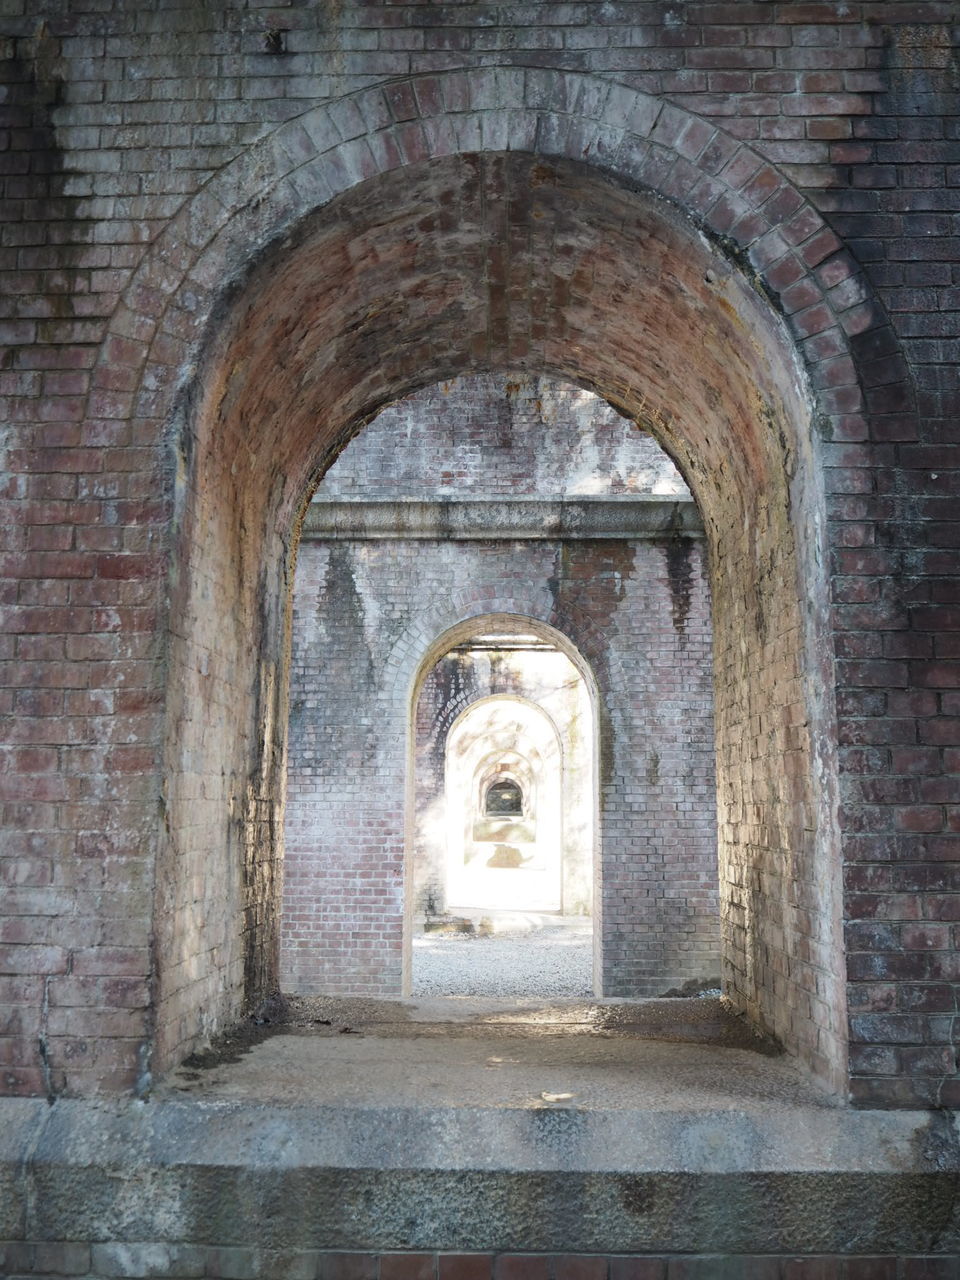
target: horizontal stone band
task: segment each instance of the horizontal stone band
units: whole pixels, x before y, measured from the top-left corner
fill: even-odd
[[[669,537],[702,538],[703,526],[696,505],[689,497],[630,497],[489,500],[320,500],[309,504],[301,536],[313,539],[370,539],[531,540],[648,539]]]

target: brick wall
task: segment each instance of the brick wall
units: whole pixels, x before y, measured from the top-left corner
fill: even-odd
[[[603,650],[590,654],[603,701],[601,738],[604,991],[610,995],[654,994],[717,973],[714,820],[712,791],[708,604],[696,546],[690,550],[691,606],[681,630],[673,624],[666,547],[615,543],[439,544],[390,542],[332,547],[305,541],[301,549],[295,613],[285,877],[284,987],[292,991],[390,995],[400,991],[402,958],[405,749],[409,691],[391,679],[390,660],[405,635],[443,600],[449,628],[474,614],[459,592],[464,580],[493,614],[509,612],[555,627],[578,648],[584,643],[575,625],[580,610],[605,618]],[[635,654],[628,683],[620,684],[617,670],[625,653]]]
[[[753,743],[720,755],[720,828],[725,882],[728,982],[740,1003],[843,1089],[847,977],[854,1098],[883,1106],[955,1102],[956,599],[955,444],[958,409],[956,12],[952,3],[670,4],[454,6],[347,4],[282,12],[239,6],[38,6],[10,0],[3,27],[2,407],[4,420],[3,771],[2,1086],[13,1093],[118,1088],[167,1063],[270,986],[276,974],[276,803],[282,773],[283,603],[294,507],[326,455],[385,401],[470,364],[569,373],[650,422],[679,459],[704,512],[715,570],[720,688],[719,739]],[[663,242],[665,204],[612,196],[615,182],[663,194],[723,249],[686,242],[679,268],[646,280],[638,260]],[[806,368],[818,434],[785,391],[794,436],[760,428],[752,388],[791,381],[793,354]],[[769,669],[753,603],[758,589],[785,672],[779,693],[743,703],[748,673]],[[755,538],[764,457],[792,498],[777,536]],[[532,170],[505,204],[496,187],[510,167],[492,159],[508,145],[565,168],[562,181]],[[747,371],[768,314],[734,289],[757,277],[790,327]],[[799,534],[797,565],[782,555],[786,525]],[[842,856],[846,885],[842,905],[830,879]],[[312,216],[340,194],[335,219]],[[847,921],[844,974],[836,930]],[[819,490],[830,519],[820,543]],[[343,193],[371,180],[353,206]],[[728,616],[725,598],[751,602]],[[837,775],[843,804],[831,821]]]
[[[648,432],[638,430],[597,395],[552,378],[521,373],[477,373],[468,378],[453,378],[414,394],[403,407],[388,407],[351,442],[348,454],[334,463],[317,488],[321,499],[436,498],[649,494],[689,498],[689,492],[671,460]]]
[[[439,693],[435,664],[442,635],[472,618],[508,613],[554,629],[587,661],[596,682],[600,800],[602,982],[605,995],[655,995],[691,980],[708,982],[718,972],[718,947],[709,602],[701,544],[695,539],[482,541],[318,540],[305,535],[299,552],[293,614],[282,982],[291,992],[398,995],[403,965],[405,786],[414,676],[428,705]],[[487,375],[426,390],[383,412],[335,463],[318,494],[368,493],[393,497],[395,484],[415,493],[409,457],[429,459],[427,481],[461,468],[467,494],[492,498],[513,492],[516,477],[529,474],[547,413],[552,436],[550,459],[538,476],[537,496],[547,498],[578,485],[595,495],[622,485],[682,488],[675,470],[650,438],[594,398],[551,380]],[[500,420],[492,465],[462,447],[465,431],[479,436],[479,423]],[[397,660],[411,634],[423,636],[420,649]],[[496,692],[501,686],[481,681],[472,696]]]
[[[915,1253],[907,1256],[826,1254],[577,1254],[414,1252],[348,1252],[299,1249],[280,1254],[243,1247],[152,1242],[125,1244],[39,1241],[0,1243],[0,1253],[12,1277],[95,1277],[128,1275],[131,1267],[148,1268],[151,1275],[178,1280],[207,1276],[239,1280],[243,1277],[297,1274],[324,1280],[672,1280],[714,1280],[717,1276],[738,1275],[751,1280],[945,1280],[956,1273],[957,1255]]]

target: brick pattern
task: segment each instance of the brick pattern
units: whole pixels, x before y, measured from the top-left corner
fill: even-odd
[[[868,1280],[954,1280],[960,1272],[960,1257],[946,1254],[888,1255],[729,1255],[712,1253],[675,1255],[580,1255],[520,1253],[368,1253],[303,1250],[279,1254],[249,1248],[159,1243],[113,1244],[0,1242],[0,1263],[8,1280],[72,1277],[88,1280],[150,1275],[167,1280],[387,1280],[728,1280]]]
[[[290,991],[378,995],[399,993],[403,939],[403,805],[409,688],[401,680],[383,688],[391,647],[419,616],[469,586],[463,618],[481,612],[484,598],[510,598],[512,610],[558,625],[575,647],[583,642],[577,618],[593,619],[605,738],[599,775],[606,779],[601,810],[603,989],[609,995],[656,995],[695,980],[709,985],[719,974],[709,604],[700,550],[685,543],[465,543],[322,544],[309,539],[300,546],[294,602],[282,981]],[[393,499],[434,490],[493,498],[525,491],[547,498],[577,490],[594,494],[686,489],[655,441],[589,393],[551,379],[490,374],[452,380],[386,409],[339,457],[318,489],[318,498],[352,494]],[[458,682],[458,698],[449,706],[437,666],[427,675],[418,704],[418,723],[432,706],[445,728],[420,723],[417,813],[425,812],[442,777],[445,730],[470,702],[500,689],[496,681]],[[631,654],[642,655],[627,684],[613,685],[610,674],[629,667]],[[448,609],[445,626],[463,620]],[[534,700],[550,691],[528,688]]]
[[[280,710],[269,662],[252,681],[242,653],[258,633],[237,618],[239,645],[198,643],[180,662],[188,584],[203,598],[219,579],[194,564],[168,581],[172,515],[184,512],[177,466],[190,478],[190,432],[179,459],[160,443],[222,283],[239,277],[255,248],[359,178],[426,155],[516,147],[586,159],[663,193],[746,254],[788,316],[830,434],[822,453],[828,494],[843,806],[841,813],[855,1099],[882,1105],[950,1103],[958,1082],[952,1065],[954,865],[956,848],[955,443],[960,406],[956,245],[957,133],[950,0],[913,3],[597,5],[474,6],[343,4],[337,23],[320,23],[319,9],[276,13],[234,5],[92,13],[72,4],[39,26],[28,0],[9,0],[0,52],[5,86],[0,338],[10,351],[0,373],[3,418],[17,433],[4,441],[3,766],[5,925],[0,993],[3,1089],[22,1093],[120,1087],[136,1079],[153,983],[158,983],[160,1062],[233,1013],[271,978],[270,863],[255,852],[272,830],[281,743],[262,749],[255,714],[222,761],[206,717],[228,724],[236,695],[225,671],[258,690],[259,716]],[[790,1035],[810,1051],[824,1025],[836,1058],[834,975],[825,965],[784,949],[772,919],[760,988],[779,993],[751,1004]],[[230,849],[247,848],[241,901],[219,918],[213,904],[225,878],[204,857],[229,827]],[[191,704],[204,710],[181,735],[187,758],[218,757],[198,783],[160,772],[163,724],[188,724]],[[790,877],[790,916],[817,915],[815,898]],[[367,403],[346,406],[343,426],[398,391],[384,381]],[[195,503],[175,536],[205,528],[211,512]],[[169,585],[176,619],[170,645],[161,644]],[[237,524],[256,528],[253,508],[234,503]],[[820,654],[822,687],[834,685],[829,660]],[[164,695],[169,661],[178,695]],[[263,553],[280,563],[279,537]]]
[[[699,545],[687,551],[686,613],[676,625],[668,545],[628,543],[302,543],[294,608],[282,978],[285,990],[393,996],[400,992],[403,942],[404,788],[409,691],[418,667],[443,632],[472,617],[509,612],[555,627],[592,665],[601,697],[601,801],[603,984],[607,995],[649,995],[717,974],[715,817],[713,812],[709,605]],[[390,668],[411,629],[424,638],[399,678]],[[594,620],[596,637],[578,626],[584,616]]]
[[[866,393],[869,426],[862,446],[838,452],[830,513],[837,531],[833,556],[843,802],[852,1097],[871,1106],[897,1102],[954,1107],[960,1100],[953,1016],[956,1010],[954,908],[958,880],[957,689],[956,599],[957,487],[955,447],[960,416],[960,319],[954,285],[958,277],[956,241],[944,240],[960,206],[950,158],[956,149],[958,96],[946,73],[952,30],[924,13],[930,25],[887,28],[873,110],[852,124],[850,183],[823,196],[821,207],[888,307],[891,329],[863,342],[868,368],[886,367],[890,385],[880,378]],[[908,367],[917,399],[906,397],[897,372]]]
[[[732,996],[836,1085],[841,1064],[842,1006],[836,990],[840,977],[830,799],[811,754],[832,727],[831,685],[803,681],[825,605],[814,544],[802,543],[803,567],[795,565],[797,531],[819,524],[810,439],[791,436],[803,420],[785,337],[753,290],[658,206],[645,204],[642,215],[658,226],[642,258],[636,257],[635,200],[605,182],[586,191],[581,171],[517,156],[486,159],[453,156],[384,177],[379,186],[342,196],[336,229],[303,247],[300,258],[275,265],[248,292],[248,307],[229,341],[230,393],[197,420],[205,435],[188,509],[199,512],[184,586],[207,582],[219,605],[196,613],[190,598],[175,601],[173,698],[195,712],[216,682],[195,683],[211,653],[224,684],[216,699],[256,728],[235,745],[231,774],[257,777],[261,799],[241,809],[241,847],[269,851],[277,830],[269,815],[270,782],[261,762],[273,760],[280,713],[271,700],[242,703],[263,685],[277,689],[270,658],[280,648],[280,600],[263,594],[277,577],[231,586],[236,564],[284,562],[284,516],[307,477],[304,460],[323,448],[315,423],[324,422],[330,449],[342,447],[336,426],[391,388],[429,380],[473,346],[487,364],[564,367],[585,323],[607,332],[607,341],[579,352],[598,364],[591,380],[631,416],[654,422],[696,488],[710,537],[725,547],[718,566],[717,618],[723,635],[718,732],[723,741],[720,832],[726,897],[727,985]],[[298,320],[310,307],[298,290],[330,261],[381,262],[413,246],[436,295],[425,320],[417,295],[399,303],[380,297],[381,271],[357,270],[336,293],[338,306],[304,332]],[[225,771],[203,718],[175,711],[176,753],[206,774],[182,782],[205,796],[211,833]],[[496,255],[508,202],[526,230],[513,258],[527,292],[510,294],[516,320],[507,329],[495,319],[509,292],[502,273],[491,292],[485,262]],[[416,222],[424,200],[451,206],[450,227],[470,226],[472,267],[449,272],[447,254],[462,255],[459,235],[418,244]],[[588,323],[569,286],[539,279],[543,266],[566,258],[571,280],[619,279],[618,290],[592,293],[596,317]],[[622,372],[639,347],[673,352],[671,362],[644,391],[623,389]],[[429,324],[430,340],[385,347],[383,332]],[[176,842],[193,864],[209,867],[212,835]],[[273,912],[252,913],[244,946],[256,956],[266,953],[256,936]],[[288,336],[265,368],[262,333],[278,325]],[[720,438],[708,429],[720,404],[737,423],[737,433]],[[186,1018],[209,980],[192,971],[192,988],[178,996]],[[198,807],[191,803],[170,819],[175,830],[197,825]],[[240,679],[243,654],[264,654],[261,673]],[[338,350],[337,332],[363,330],[350,353]],[[809,574],[803,622],[796,593],[797,572]],[[258,449],[244,445],[245,422],[258,421]],[[323,392],[324,406],[301,404],[304,386]],[[578,634],[598,630],[594,619],[579,617]],[[789,889],[781,882],[794,864],[798,885]],[[300,408],[278,415],[275,406],[285,401]],[[802,461],[787,492],[787,473]],[[464,335],[464,314],[477,329]],[[636,309],[620,306],[620,289]],[[745,684],[748,671],[765,677]],[[178,944],[189,939],[179,922]]]
[[[416,393],[401,406],[386,407],[350,444],[325,475],[316,492],[317,498],[469,498],[652,494],[689,497],[689,491],[668,456],[648,432],[637,429],[598,396],[552,378],[521,373],[481,373],[450,379]]]

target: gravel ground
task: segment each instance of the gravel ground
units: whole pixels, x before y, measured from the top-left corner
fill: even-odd
[[[592,967],[592,928],[590,920],[500,932],[488,936],[432,933],[413,938],[413,996],[453,995],[483,996],[588,997],[593,994]]]

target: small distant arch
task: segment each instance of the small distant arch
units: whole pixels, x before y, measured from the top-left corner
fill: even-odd
[[[459,805],[457,838],[473,845],[488,845],[485,861],[492,871],[506,871],[527,863],[537,841],[549,843],[555,826],[558,849],[562,844],[562,831],[580,832],[580,847],[590,850],[582,867],[562,855],[559,860],[559,898],[554,909],[563,911],[565,901],[586,903],[582,914],[593,915],[593,985],[596,996],[603,990],[603,958],[602,833],[600,808],[601,692],[592,666],[569,637],[550,623],[527,614],[496,610],[463,618],[422,643],[418,664],[409,677],[407,709],[407,779],[405,813],[405,871],[402,994],[411,994],[415,889],[414,876],[416,833],[416,725],[418,700],[432,669],[452,650],[475,638],[496,635],[509,649],[510,637],[527,640],[533,635],[570,661],[584,697],[585,738],[590,742],[584,757],[585,777],[573,788],[565,788],[562,779],[567,753],[553,716],[543,707],[515,693],[499,693],[479,698],[463,708],[446,730],[444,790],[451,767],[463,770],[463,785],[456,789],[459,796],[468,796],[467,812]],[[498,710],[509,719],[541,721],[543,728],[518,751],[515,732],[492,733],[488,740],[489,753],[476,752],[467,760],[459,738],[477,716],[496,715]],[[498,841],[517,845],[522,852],[515,863],[497,855]],[[574,821],[565,821],[566,794],[579,796]],[[494,813],[487,806],[499,796],[513,807]],[[556,772],[556,786],[547,785],[543,770],[547,764]],[[449,893],[451,864],[463,858],[447,860],[447,889]]]
[[[486,817],[523,817],[525,812],[524,795],[520,783],[509,777],[501,777],[487,783],[484,794],[483,811]]]

